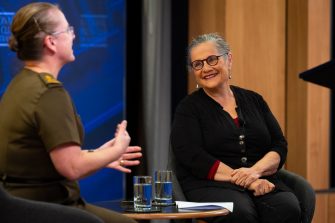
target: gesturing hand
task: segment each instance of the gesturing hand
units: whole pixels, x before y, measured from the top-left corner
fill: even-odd
[[[115,169],[125,173],[129,173],[132,171],[128,168],[126,167],[131,166],[135,166],[140,164],[139,158],[142,157],[141,148],[142,147],[134,146],[130,146],[126,149],[125,153],[121,155],[121,157],[117,160],[107,165],[106,167]]]
[[[130,142],[130,137],[127,131],[126,132],[127,122],[125,120],[118,124],[115,134],[115,138],[114,143],[115,146],[119,146],[120,148],[124,148],[125,151]]]

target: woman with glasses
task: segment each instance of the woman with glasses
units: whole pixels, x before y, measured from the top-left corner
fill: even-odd
[[[16,52],[19,59],[23,61],[24,66],[18,74],[12,80],[2,98],[0,106],[0,182],[9,193],[19,197],[76,207],[96,215],[106,222],[135,222],[123,215],[86,203],[81,196],[77,180],[87,176],[105,167],[114,168],[124,172],[131,172],[126,166],[138,165],[141,154],[141,147],[129,147],[130,139],[126,129],[127,125],[126,121],[122,121],[118,126],[114,138],[95,150],[82,150],[83,136],[83,128],[69,95],[57,78],[60,71],[64,65],[75,60],[72,47],[75,36],[73,27],[69,25],[62,11],[55,5],[48,3],[31,3],[20,9],[13,18],[11,29],[12,34],[9,41],[9,48]]]
[[[287,151],[287,144],[279,125],[262,96],[254,92],[229,84],[232,77],[232,54],[226,41],[219,34],[212,33],[198,36],[189,44],[188,53],[189,72],[193,74],[200,88],[182,100],[176,110],[171,135],[172,148],[177,160],[177,177],[188,200],[198,202],[234,202],[234,211],[226,216],[205,220],[212,222],[300,222],[300,208],[298,200],[292,192],[282,183],[275,173],[283,166],[286,159]]]

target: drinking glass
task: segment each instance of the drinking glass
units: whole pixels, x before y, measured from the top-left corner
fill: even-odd
[[[172,171],[170,170],[158,170],[156,171],[155,172],[155,200],[156,204],[161,205],[167,205],[172,203]]]
[[[134,176],[133,178],[134,192],[134,209],[139,211],[144,210],[150,210],[152,205],[152,177],[150,176]]]

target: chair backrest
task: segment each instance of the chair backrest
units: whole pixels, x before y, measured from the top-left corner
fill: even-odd
[[[175,200],[182,201],[186,201],[186,199],[182,189],[177,178],[176,173],[176,159],[172,150],[171,146],[170,145],[168,156],[168,161],[167,168],[168,170],[172,170],[173,174],[172,174],[173,192],[173,199]]]
[[[6,201],[10,199],[10,197],[8,193],[4,190],[1,184],[1,181],[0,184],[0,210],[4,207],[6,206]]]

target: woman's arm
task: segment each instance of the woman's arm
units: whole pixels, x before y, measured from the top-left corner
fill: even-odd
[[[247,188],[254,182],[261,177],[270,175],[274,174],[277,170],[280,160],[279,155],[275,152],[270,152],[268,153],[260,160],[253,166],[250,168],[245,168],[233,169],[221,162],[220,163],[216,173],[213,180],[222,181],[228,181],[240,186]]]
[[[277,170],[279,166],[280,161],[280,157],[278,153],[273,151],[269,151],[264,157],[251,167],[253,169],[261,176],[268,176],[274,174]]]
[[[260,113],[264,119],[269,134],[271,138],[271,143],[268,147],[263,149],[269,151],[250,168],[240,168],[233,171],[232,178],[232,182],[238,185],[245,187],[249,187],[251,183],[263,176],[268,176],[274,174],[277,170],[281,168],[284,163],[286,159],[287,151],[287,142],[277,121],[264,99],[259,95],[257,93],[255,101]]]
[[[176,159],[179,164],[190,173],[200,179],[207,179],[210,171],[212,167],[215,163],[217,159],[207,152],[203,147],[203,130],[204,126],[202,126],[200,120],[203,115],[204,108],[197,106],[197,103],[191,102],[187,99],[179,104],[174,115],[174,119],[171,131],[171,145]]]
[[[280,158],[279,154],[273,151],[270,151],[261,159],[251,167],[249,168],[240,168],[232,171],[231,178],[231,182],[237,185],[239,185],[246,188],[250,186],[252,183],[258,179],[263,176],[268,176],[273,174],[276,172],[280,162]]]
[[[81,147],[75,144],[70,144],[62,145],[52,149],[50,152],[50,156],[58,172],[65,177],[71,180],[76,180],[84,177],[110,164],[114,161],[118,160],[127,150],[130,140],[130,138],[126,130],[127,123],[124,121],[118,125],[118,129],[114,139],[106,143],[101,147],[93,152],[87,152],[87,150],[81,150]]]
[[[215,172],[214,180],[216,181],[220,181],[231,182],[232,178],[233,169],[231,168],[227,165],[221,162],[220,162],[219,166],[216,173]]]

